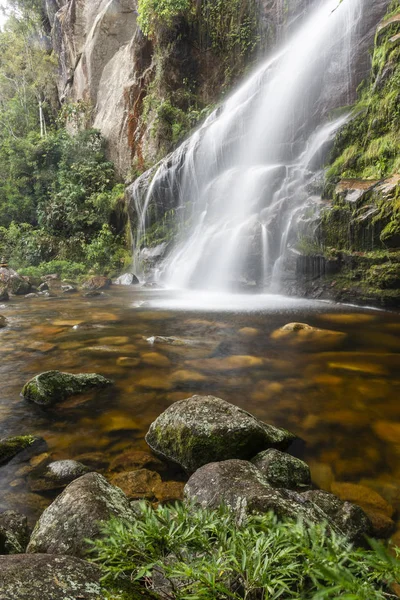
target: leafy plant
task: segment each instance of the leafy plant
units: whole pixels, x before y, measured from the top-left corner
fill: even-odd
[[[225,508],[213,511],[186,505],[164,506],[155,509],[141,502],[137,519],[125,522],[114,519],[103,527],[103,537],[93,542],[92,559],[103,569],[105,589],[125,589],[126,598],[132,598],[145,586],[154,590],[156,580],[162,583],[161,597],[173,600],[289,600],[331,600],[339,598],[349,600],[383,600],[388,597],[390,584],[400,577],[400,563],[376,542],[371,542],[371,550],[353,548],[345,538],[339,537],[324,525],[307,524],[288,520],[280,521],[271,513],[249,517],[239,522],[232,512]]]
[[[165,26],[171,26],[174,18],[189,11],[192,4],[191,0],[139,0],[138,5],[138,22],[141,29],[146,36],[154,36],[155,28],[161,24]]]

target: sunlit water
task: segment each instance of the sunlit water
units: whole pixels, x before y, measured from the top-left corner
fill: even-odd
[[[54,299],[13,300],[0,310],[9,320],[9,327],[0,331],[0,418],[1,436],[31,433],[43,436],[47,440],[53,459],[78,458],[84,453],[100,451],[107,462],[126,449],[145,449],[144,436],[151,422],[172,403],[195,394],[213,394],[242,407],[265,421],[289,428],[305,440],[305,448],[300,451],[311,466],[315,480],[324,487],[329,487],[331,480],[363,482],[391,494],[391,501],[400,506],[400,373],[400,318],[398,314],[274,296],[204,296],[195,293],[178,295],[173,292],[116,288],[101,297],[89,300],[77,296]],[[114,379],[114,386],[106,390],[72,398],[50,409],[43,409],[25,402],[19,395],[23,384],[35,374],[51,368],[72,372],[97,372]],[[0,507],[18,508],[35,516],[42,499],[37,493],[26,496],[26,474],[17,466],[0,468]],[[274,339],[271,334],[278,328],[294,320],[339,333],[297,343],[295,338]],[[147,342],[151,336],[176,336],[188,342],[183,347]],[[247,357],[232,365],[230,356]]]

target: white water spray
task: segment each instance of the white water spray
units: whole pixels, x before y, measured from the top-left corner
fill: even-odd
[[[171,287],[187,289],[192,287],[229,291],[243,276],[273,290],[279,290],[288,246],[296,241],[296,234],[307,207],[315,203],[315,195],[309,190],[312,177],[322,166],[327,143],[346,120],[346,115],[327,123],[327,115],[332,107],[345,103],[350,99],[352,46],[353,37],[361,20],[364,0],[322,0],[281,50],[263,64],[183,145],[160,165],[145,195],[139,193],[140,186],[132,187],[139,223],[138,241],[145,234],[149,205],[160,204],[179,207],[175,214],[180,215],[180,232],[172,250],[165,259],[161,270],[164,281]]]

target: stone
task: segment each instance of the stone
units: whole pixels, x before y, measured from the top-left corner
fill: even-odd
[[[59,460],[46,465],[34,471],[28,477],[28,487],[33,492],[41,492],[60,489],[65,487],[74,480],[91,471],[91,469],[81,463],[74,460]]]
[[[85,292],[85,293],[81,295],[85,298],[91,298],[104,296],[103,292],[97,290],[93,290],[91,291]]]
[[[31,285],[27,279],[21,276],[15,271],[8,267],[4,266],[0,268],[0,284],[2,289],[13,295],[24,295],[28,294],[31,290]]]
[[[63,554],[84,557],[88,549],[87,540],[91,540],[100,536],[101,524],[113,517],[122,519],[132,517],[129,502],[122,490],[109,484],[103,476],[97,473],[88,473],[69,484],[66,488],[43,513],[36,524],[27,549],[28,553]]]
[[[137,450],[126,450],[126,451],[114,458],[110,465],[110,471],[114,472],[131,471],[146,468],[152,471],[159,471],[165,470],[165,465],[156,457],[148,452]]]
[[[100,471],[108,468],[110,462],[103,452],[87,452],[74,457],[77,461],[82,463],[88,467],[93,471]]]
[[[310,470],[307,464],[299,459],[275,449],[270,449],[260,453],[256,456],[251,461],[264,475],[272,487],[291,489],[303,489],[310,488],[311,484],[311,475]]]
[[[290,490],[276,489],[272,488],[263,474],[251,463],[246,461],[233,459],[225,461],[207,464],[199,469],[191,476],[184,489],[185,498],[200,505],[205,508],[215,509],[224,504],[240,516],[247,513],[262,513],[272,511],[279,517],[301,518],[314,523],[323,521],[327,516],[311,503],[305,500],[302,495]]]
[[[365,543],[365,537],[372,534],[372,525],[369,519],[362,509],[358,506],[349,502],[344,502],[331,493],[320,490],[310,490],[302,494],[303,497],[317,506],[332,520],[344,535],[348,537],[351,542],[359,544]]]
[[[184,499],[184,491],[185,483],[178,481],[167,481],[158,486],[155,491],[157,499],[160,503],[165,503],[181,501]]]
[[[209,371],[229,371],[263,367],[265,363],[263,358],[253,356],[239,355],[234,355],[222,358],[208,358],[196,360],[189,360],[185,363],[191,368]]]
[[[393,444],[400,444],[400,422],[396,422],[380,420],[373,423],[373,428],[377,436],[384,441]]]
[[[66,285],[62,285],[61,287],[63,295],[64,294],[72,294],[77,293],[78,290],[72,285],[68,284]]]
[[[97,291],[107,289],[112,285],[112,281],[106,277],[102,276],[96,276],[90,278],[83,283],[82,288],[85,290],[93,291]]]
[[[0,316],[0,329],[3,328],[5,328],[7,325],[7,321],[5,317],[1,315]]]
[[[26,516],[14,511],[11,510],[0,513],[0,555],[17,554],[24,553],[28,544],[29,538],[29,530]]]
[[[47,554],[32,555],[28,554],[21,554],[12,556],[0,556],[0,600],[99,600],[104,597],[100,583],[101,571],[97,566],[82,560],[68,556],[51,556]]]
[[[120,488],[130,500],[141,500],[139,499],[155,500],[156,496],[156,491],[160,486],[162,482],[160,475],[158,473],[145,469],[141,469],[139,470],[119,473],[113,476],[111,480],[112,484]]]
[[[157,352],[149,352],[141,355],[141,358],[144,363],[153,366],[161,368],[170,366],[171,363],[168,357]]]
[[[9,294],[6,287],[2,285],[0,285],[0,302],[4,302],[9,300]]]
[[[38,288],[39,292],[44,292],[49,290],[49,286],[47,282],[44,282],[40,284]]]
[[[40,297],[38,293],[30,293],[25,295],[25,299],[32,299]]]
[[[138,285],[140,282],[138,278],[132,273],[125,273],[117,278],[113,283],[116,285],[128,286],[133,285]]]
[[[285,430],[264,423],[245,411],[219,398],[211,396],[194,396],[173,404],[153,422],[146,436],[146,440],[151,449],[158,455],[181,466],[189,474],[207,463],[235,458],[240,459],[249,459],[255,456],[258,452],[271,448],[285,449],[296,439],[295,435]]]
[[[342,332],[316,328],[304,323],[290,323],[276,330],[271,334],[271,338],[275,340],[287,339],[290,343],[295,345],[304,343],[315,342],[324,344],[327,343],[331,346],[341,342],[346,338],[346,334]]]
[[[62,401],[70,396],[82,393],[92,389],[99,389],[111,385],[111,381],[98,374],[75,374],[65,373],[58,371],[47,371],[36,376],[29,381],[24,387],[21,394],[26,400],[42,406],[49,406]]]
[[[192,345],[193,343],[192,341],[170,336],[171,337],[157,336],[152,336],[148,338],[144,338],[147,342],[153,345],[156,344],[176,346],[181,346]]]
[[[8,462],[19,454],[18,458],[22,460],[29,459],[34,454],[40,453],[47,448],[46,442],[40,437],[29,435],[20,436],[5,438],[0,441],[0,465]]]

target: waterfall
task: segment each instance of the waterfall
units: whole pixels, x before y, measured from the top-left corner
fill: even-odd
[[[353,38],[362,19],[364,0],[323,0],[315,3],[309,14],[287,42],[262,64],[202,126],[172,154],[161,163],[143,193],[143,181],[136,181],[131,189],[136,208],[138,233],[136,254],[140,257],[140,242],[158,209],[174,215],[175,239],[160,267],[161,278],[171,287],[231,291],[239,282],[252,281],[273,291],[279,290],[289,250],[294,249],[299,235],[315,213],[320,199],[315,189],[315,176],[323,167],[327,147],[337,131],[347,120],[346,114],[335,119],[329,118],[333,108],[348,103],[351,97],[352,81],[351,76]]]

